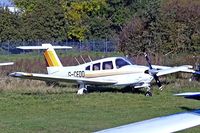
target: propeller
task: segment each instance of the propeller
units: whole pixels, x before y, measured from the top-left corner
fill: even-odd
[[[160,89],[162,86],[162,85],[157,75],[156,75],[158,72],[158,70],[154,69],[151,64],[150,60],[145,52],[144,54],[149,67],[149,70],[148,71],[150,75],[152,75],[156,82],[156,83]]]

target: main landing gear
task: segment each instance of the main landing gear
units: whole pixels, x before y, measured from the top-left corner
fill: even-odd
[[[147,87],[147,93],[146,91],[145,96],[150,97],[152,96],[151,88],[149,87]]]
[[[85,84],[81,84],[80,83],[79,88],[77,92],[77,95],[82,95],[86,93],[87,93],[87,86],[83,85]]]

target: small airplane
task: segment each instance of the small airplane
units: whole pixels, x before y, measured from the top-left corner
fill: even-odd
[[[175,132],[190,128],[196,126],[200,125],[200,108],[199,110],[195,110],[190,112],[186,112],[174,114],[171,115],[154,118],[147,120],[142,121],[129,124],[116,127],[103,130],[94,132],[95,133],[148,133],[168,133]],[[200,100],[200,92],[185,92],[187,93],[174,94],[177,96],[182,96],[186,98],[198,100]]]
[[[70,66],[64,67],[58,57],[54,49],[69,49],[73,47],[65,46],[53,46],[50,44],[42,44],[42,46],[21,46],[16,48],[27,50],[33,50],[37,49],[38,50],[42,49],[46,51],[44,51],[44,56],[47,63],[47,70],[48,74],[35,73],[15,72],[9,74],[10,76],[15,77],[27,79],[41,80],[45,81],[62,82],[69,82],[78,83],[79,87],[77,94],[84,94],[87,90],[87,86],[104,86],[108,85],[121,86],[128,86],[136,88],[146,88],[147,90],[145,94],[147,96],[152,96],[150,85],[151,82],[154,78],[159,88],[163,88],[162,87],[161,83],[158,77],[160,76],[178,72],[191,72],[192,65],[185,65],[176,67],[160,66],[152,65],[146,53],[145,56],[148,63],[148,66],[144,66],[133,64],[127,59],[123,57],[110,57],[97,60],[75,66]]]

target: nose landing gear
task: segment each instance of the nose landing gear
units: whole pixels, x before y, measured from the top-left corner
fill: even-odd
[[[148,86],[147,89],[147,93],[146,91],[145,96],[150,97],[152,96],[151,88]]]
[[[150,97],[152,96],[152,93],[149,91],[148,90],[145,94],[145,96]]]

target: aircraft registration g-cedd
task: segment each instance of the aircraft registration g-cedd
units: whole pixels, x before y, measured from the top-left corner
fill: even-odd
[[[15,77],[29,79],[41,80],[45,81],[66,82],[74,82],[80,85],[79,86],[77,94],[82,94],[87,91],[87,86],[103,86],[107,85],[122,86],[128,86],[136,88],[147,88],[145,95],[150,96],[152,95],[150,85],[151,82],[154,78],[160,89],[162,86],[158,77],[164,75],[177,72],[194,72],[194,70],[191,70],[192,66],[186,65],[175,67],[161,66],[151,65],[150,61],[147,55],[145,54],[146,59],[148,63],[148,66],[144,66],[133,64],[127,59],[123,57],[114,57],[104,58],[99,60],[93,61],[75,66],[68,66],[64,67],[60,61],[54,49],[68,49],[73,47],[63,46],[53,46],[50,44],[42,44],[42,46],[22,46],[17,48],[26,50],[27,49],[31,50],[38,49],[44,49],[44,56],[47,63],[47,70],[48,74],[35,73],[15,72],[11,73],[10,76]]]

